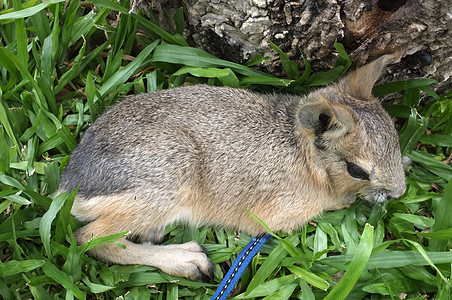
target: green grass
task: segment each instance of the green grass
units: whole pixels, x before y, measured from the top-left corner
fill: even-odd
[[[0,249],[0,295],[5,299],[111,299],[119,297],[129,299],[209,299],[230,263],[251,237],[218,228],[188,228],[178,224],[167,229],[167,244],[196,240],[204,245],[216,266],[214,282],[209,284],[173,277],[147,266],[109,266],[84,254],[87,250],[101,243],[115,240],[125,233],[96,239],[85,245],[77,245],[72,232],[80,224],[69,215],[75,193],[55,196],[61,173],[84,130],[107,107],[127,95],[198,83],[305,94],[314,88],[332,82],[345,73],[351,63],[341,44],[334,44],[339,55],[336,64],[330,71],[312,74],[308,62],[302,71],[275,45],[271,44],[280,57],[288,78],[282,79],[252,69],[266,58],[258,57],[243,65],[221,60],[201,50],[188,47],[182,35],[180,10],[175,16],[177,30],[171,34],[160,28],[152,15],[148,20],[138,15],[128,15],[128,3],[105,0],[63,2],[59,0],[21,2],[14,0],[0,2]],[[345,299],[450,299],[452,292],[450,281],[452,264],[451,242],[452,236],[452,168],[450,163],[452,144],[452,92],[439,96],[428,86],[433,80],[423,79],[387,84],[373,89],[379,95],[401,91],[401,104],[386,106],[390,114],[397,117],[403,153],[414,161],[407,176],[408,187],[405,196],[379,206],[372,206],[360,201],[345,210],[327,213],[290,236],[280,233],[266,244],[244,274],[235,293],[235,299]],[[120,11],[119,26],[112,26],[107,18],[112,10]],[[419,104],[420,96],[428,94],[433,100]]]

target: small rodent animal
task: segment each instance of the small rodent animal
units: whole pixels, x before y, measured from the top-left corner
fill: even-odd
[[[78,243],[84,243],[92,238],[130,230],[129,237],[119,240],[126,248],[107,242],[87,252],[102,261],[118,264],[142,264],[156,267],[169,274],[199,280],[213,276],[213,266],[202,246],[195,242],[167,245],[159,245],[167,225],[176,222],[184,222],[192,226],[210,225],[230,228],[255,236],[266,232],[247,212],[246,208],[266,223],[272,230],[290,232],[298,228],[324,211],[344,208],[353,202],[358,195],[374,203],[401,196],[405,190],[405,177],[397,132],[391,119],[371,92],[372,88],[386,64],[393,59],[387,54],[351,73],[337,83],[315,91],[304,97],[282,94],[261,94],[241,89],[200,85],[187,86],[128,97],[107,110],[87,129],[61,177],[60,192],[75,190],[79,186],[71,214],[86,224],[75,232]]]

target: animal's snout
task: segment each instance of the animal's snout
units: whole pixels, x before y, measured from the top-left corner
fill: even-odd
[[[387,199],[385,200],[389,200],[396,199],[400,197],[405,193],[406,189],[406,183],[405,174],[402,169],[397,173],[393,174],[392,178],[391,179],[387,184],[385,188],[387,197]],[[407,163],[409,163],[405,160],[404,161],[404,165],[406,161]]]
[[[391,191],[387,191],[386,196],[387,194],[387,199],[385,200],[390,200],[399,198],[400,197],[405,193],[406,189],[406,185],[404,183],[404,185],[399,187],[396,189]]]
[[[368,201],[378,203],[380,203],[394,199],[396,199],[403,195],[405,191],[405,186],[401,187],[399,187],[393,190],[383,189],[375,190],[369,194],[367,195],[370,197],[366,197]]]
[[[387,193],[386,200],[387,201],[399,198],[400,196],[400,195],[393,193]]]

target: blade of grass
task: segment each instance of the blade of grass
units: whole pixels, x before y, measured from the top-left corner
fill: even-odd
[[[76,282],[82,280],[82,269],[81,254],[78,250],[77,243],[74,235],[73,235],[71,227],[69,225],[67,232],[70,233],[65,236],[69,236],[70,244],[69,250],[67,255],[65,258],[66,260],[63,266],[63,271],[68,274],[71,274],[71,279]],[[65,216],[61,218],[67,218]]]
[[[20,190],[24,190],[25,189],[24,187],[19,181],[12,177],[7,175],[1,174],[0,175],[0,182],[8,186],[12,186]]]
[[[435,145],[443,147],[452,147],[452,139],[450,135],[442,134],[433,134],[429,135],[422,135],[419,139],[419,141],[425,144],[431,145]]]
[[[8,115],[7,107],[6,102],[5,104],[1,98],[0,99],[0,122],[2,125],[8,136],[12,141],[16,147],[16,149],[21,149],[22,147],[17,138],[16,137],[15,132],[12,127],[9,120]]]
[[[10,56],[0,55],[0,65],[5,68],[8,72],[9,75],[18,80],[22,79],[19,71],[12,60],[8,58]],[[1,47],[0,47],[0,51],[10,51],[5,48]]]
[[[419,140],[420,136],[421,137],[428,125],[428,119],[425,118],[419,115],[416,110],[412,107],[411,113],[405,125],[402,129],[400,135],[400,142],[402,155],[405,155],[411,151]]]
[[[292,87],[297,86],[302,84],[308,79],[311,74],[311,66],[308,60],[303,56],[302,55],[302,59],[304,63],[305,69],[302,75],[292,82],[289,86],[290,87]]]
[[[392,250],[390,251],[384,251],[371,256],[365,268],[367,270],[378,268],[378,269],[387,268],[395,268],[406,265],[423,266],[428,265],[427,261],[416,251],[409,250],[401,251]],[[429,251],[429,257],[434,264],[448,264],[452,263],[452,252],[435,252]],[[344,264],[352,260],[354,256],[352,255],[342,255],[338,256],[331,256],[314,263],[315,264],[333,264],[335,265]]]
[[[228,68],[224,69],[228,71],[228,73],[226,76],[220,77],[218,79],[222,84],[223,86],[227,86],[237,88],[241,87],[240,86],[240,81],[232,70]]]
[[[45,9],[51,5],[57,3],[64,2],[67,0],[48,0],[46,1],[41,3],[34,6],[23,9],[13,12],[4,14],[0,14],[0,19],[1,21],[6,20],[13,20],[25,18],[29,17],[36,14],[40,11]]]
[[[442,199],[433,199],[433,207],[434,223],[431,229],[431,234],[442,230],[446,230],[452,228],[452,220],[449,214],[452,209],[452,179],[446,186],[444,190]],[[430,251],[438,251],[445,250],[447,246],[448,242],[447,240],[438,240],[434,239],[436,240],[431,240],[428,247]]]
[[[418,88],[420,89],[420,90],[427,94],[431,96],[435,99],[438,100],[440,97],[439,96],[431,87],[427,86],[422,86]]]
[[[77,145],[77,143],[74,137],[68,128],[68,127],[63,124],[59,123],[59,121],[58,120],[59,125],[57,129],[57,133],[59,136],[64,142],[71,152],[72,151],[73,151]]]
[[[325,72],[318,72],[312,75],[306,80],[305,84],[309,86],[321,86],[326,85],[336,80],[342,75],[344,74],[345,70],[346,70],[344,66],[340,65],[337,66]]]
[[[112,75],[99,89],[100,96],[104,96],[110,92],[116,87],[122,84],[127,80],[134,74],[136,73],[138,69],[142,66],[144,62],[151,53],[158,45],[159,41],[155,41],[144,49],[140,53],[134,60],[134,61],[128,64],[128,65]]]
[[[33,89],[33,91],[36,95],[38,100],[38,104],[46,110],[48,110],[47,103],[43,94],[40,88],[29,72],[26,66],[25,66],[16,58],[12,52],[3,47],[0,47],[0,58],[2,55],[4,60],[9,60],[8,63],[9,66],[12,62],[21,74],[23,78],[28,80],[32,85]]]
[[[414,88],[406,90],[405,89],[404,95],[403,104],[410,107],[413,107],[418,105],[420,100],[420,89],[418,88]]]
[[[110,51],[108,55],[104,74],[103,78],[102,78],[104,82],[106,81],[114,74],[119,70],[122,64],[123,50],[119,49],[115,56],[113,51]]]
[[[330,284],[322,278],[318,276],[313,273],[306,270],[300,267],[294,265],[292,266],[288,266],[287,268],[293,273],[297,275],[301,278],[315,287],[326,291],[330,286]]]
[[[370,257],[372,251],[373,245],[373,228],[370,224],[366,224],[359,244],[352,260],[345,274],[337,284],[325,298],[325,300],[333,299],[338,300],[344,299],[350,292],[355,284],[358,280],[362,273]]]
[[[394,217],[399,218],[403,220],[407,221],[411,223],[420,225],[426,227],[432,227],[435,222],[435,219],[429,218],[422,216],[421,216],[410,214],[394,213]]]
[[[174,44],[182,46],[187,46],[188,44],[184,38],[180,35],[173,35],[167,32],[155,24],[145,18],[142,17],[137,14],[131,15],[138,20],[143,26],[156,34],[168,42]],[[118,11],[123,13],[128,14],[128,9],[121,5],[117,4],[117,2],[113,0],[114,1],[104,0],[93,0],[89,2],[91,2],[97,6],[98,6]]]
[[[240,82],[245,85],[248,84],[265,85],[269,85],[277,87],[281,87],[284,88],[292,86],[292,84],[296,81],[286,79],[282,79],[274,77],[265,77],[259,76],[261,77],[252,76],[248,76],[241,79]]]
[[[272,47],[274,51],[278,53],[279,56],[284,70],[289,79],[296,79],[300,77],[298,67],[295,62],[291,61],[289,58],[288,54],[287,54],[281,50],[278,46],[269,40],[268,41],[268,42]]]
[[[33,26],[40,41],[44,41],[46,37],[50,35],[51,31],[48,18],[45,11],[43,10],[39,10],[39,12],[38,12],[32,16],[31,15],[31,19]]]
[[[83,299],[82,300],[86,299],[86,294],[85,292],[80,290],[72,281],[70,277],[64,272],[60,270],[53,264],[49,261],[47,261],[41,267],[44,273],[51,278],[61,285],[67,290],[71,292],[75,296],[79,299]]]
[[[19,261],[13,260],[2,263],[0,261],[0,276],[9,276],[20,273],[24,272],[28,272],[42,266],[45,262],[44,260],[32,259],[27,259],[29,260]]]
[[[27,47],[27,39],[26,28],[24,19],[20,18],[16,18],[18,19],[15,19],[15,28],[16,38],[17,48],[16,46],[17,53],[17,57],[21,64],[25,66],[28,65],[28,59],[29,59]],[[12,4],[16,12],[22,10],[22,1],[20,0],[12,0]]]
[[[53,114],[57,114],[57,110],[58,111],[54,93],[52,93],[53,84],[55,77],[54,68],[55,70],[55,56],[53,56],[56,51],[54,50],[55,48],[54,42],[58,42],[58,38],[55,38],[55,35],[58,35],[58,32],[52,32],[45,40],[42,48],[41,61],[40,68],[41,66],[40,76],[36,78],[39,84],[40,89],[45,95],[47,102],[48,106]]]
[[[135,19],[133,17],[130,21],[129,25],[129,29],[127,35],[125,39],[125,43],[122,45],[125,53],[127,54],[131,54],[134,48],[137,41],[136,40],[137,31],[139,22]]]
[[[54,95],[58,94],[67,84],[77,76],[80,74],[83,69],[81,67],[82,63],[82,59],[84,58],[86,47],[86,42],[84,42],[83,45],[79,51],[78,55],[77,55],[72,64],[72,67],[61,76],[57,85],[54,89]]]
[[[83,16],[75,20],[71,33],[71,36],[69,41],[69,45],[74,43],[74,41],[78,41],[79,39],[83,37],[87,38],[91,36],[90,32],[97,27],[96,26],[97,22],[101,19],[102,19],[102,13],[98,14],[92,11],[90,11],[90,12]],[[113,41],[109,41],[110,44]]]
[[[32,203],[28,200],[22,197],[17,194],[14,195],[4,196],[4,198],[10,201],[18,204],[27,205],[31,204]]]
[[[433,173],[442,178],[448,182],[452,179],[452,167],[442,162],[435,159],[429,154],[418,151],[413,151],[406,155],[412,160],[428,168],[429,171]]]
[[[321,252],[328,248],[327,241],[328,241],[327,236],[320,226],[316,228],[316,230],[314,238],[314,255],[319,252]],[[320,258],[325,258],[326,256],[326,254],[324,254],[319,257]]]
[[[65,55],[64,55],[67,51],[67,47],[70,45],[71,41],[75,41],[78,39],[72,39],[74,24],[77,13],[80,6],[80,0],[71,0],[65,8],[64,20],[61,20],[64,22],[61,31],[61,43],[58,48],[59,55],[55,56],[56,59],[58,57],[59,64],[63,62]],[[89,30],[90,26],[86,29]]]
[[[37,286],[29,285],[30,291],[34,297],[34,299],[47,300],[55,300],[54,295],[51,295],[45,288],[41,286]]]
[[[47,151],[55,148],[64,143],[64,141],[57,132],[56,134],[45,140],[44,142],[39,145],[38,154],[39,155],[41,155]]]
[[[280,263],[288,254],[284,247],[280,244],[281,245],[276,246],[262,264],[258,270],[254,275],[246,290],[245,295],[248,295],[259,286],[265,282],[266,278],[273,272],[277,269]]]
[[[335,67],[340,65],[344,66],[344,74],[352,64],[352,62],[347,53],[345,49],[343,44],[340,43],[336,40],[334,44],[334,46],[337,51],[339,56],[338,57],[335,64]]]
[[[450,229],[446,229],[433,232],[412,232],[412,234],[417,234],[424,237],[428,237],[437,240],[444,240],[449,241],[447,240],[452,240],[452,228],[448,228]],[[432,241],[429,244],[429,249],[430,251],[434,251],[433,249],[433,247],[434,249]],[[437,247],[441,249],[443,247]]]
[[[129,232],[130,231],[126,231],[126,232],[117,233],[102,237],[94,238],[93,239],[86,242],[82,245],[79,246],[79,247],[83,253],[84,252],[88,251],[93,248],[104,243],[109,242],[116,244],[121,247],[125,249],[125,246],[117,242],[116,241],[116,240],[127,236]]]
[[[179,33],[177,34],[183,35],[185,26],[184,23],[184,16],[183,7],[179,7],[175,12],[173,16],[173,20],[176,26],[174,33]]]
[[[51,226],[57,214],[63,206],[66,200],[70,197],[75,196],[76,190],[70,194],[66,192],[59,195],[53,200],[48,211],[45,213],[40,221],[39,228],[39,233],[40,233],[44,248],[46,253],[49,258],[53,258],[52,248],[50,243],[52,231],[51,230]]]
[[[22,8],[29,8],[34,6],[40,1],[38,0],[30,0],[30,1],[23,3],[22,4]],[[0,11],[0,15],[1,15],[13,12],[14,11],[14,7],[10,7],[9,9],[3,9],[6,7],[2,7],[2,9],[4,10]],[[10,22],[4,21],[0,22],[0,24],[7,24],[14,21],[12,19]]]
[[[131,21],[131,19],[128,14],[121,14],[119,17],[119,23],[117,27],[116,26],[115,40],[112,45],[112,51],[110,51],[110,53],[116,56],[119,52],[122,47],[123,49],[123,44],[125,41],[129,25]]]
[[[96,90],[93,76],[91,72],[89,72],[86,78],[86,82],[85,91],[87,99],[87,103],[90,114],[91,119],[90,120],[92,123],[96,118],[96,114],[97,116],[96,109],[94,104],[94,100],[96,96]]]
[[[188,46],[187,42],[183,36],[177,33],[173,35],[170,34],[155,24],[139,15],[133,15],[133,17],[137,19],[143,27],[144,27],[153,32],[169,43],[176,45],[183,46]]]
[[[89,278],[85,276],[82,280],[88,287],[92,293],[103,293],[105,292],[117,288],[114,286],[107,286],[102,284],[92,283],[93,282],[89,281]]]
[[[300,285],[299,283],[302,293],[302,300],[315,300],[315,297],[311,289],[305,280],[300,280]]]
[[[270,295],[262,299],[263,300],[281,300],[290,299],[295,289],[298,285],[297,283],[291,283],[281,287],[277,292]]]
[[[280,287],[290,284],[296,280],[298,276],[294,274],[290,274],[292,275],[288,275],[281,277],[279,277],[263,283],[258,286],[250,292],[247,292],[243,294],[238,295],[231,299],[246,299],[258,297],[262,297],[270,295],[275,293]]]
[[[409,240],[405,240],[408,242],[414,245],[417,250],[432,268],[434,268],[441,278],[446,284],[450,284],[449,280],[446,278],[434,263],[425,250],[420,244]]]
[[[206,68],[196,67],[184,66],[176,72],[171,75],[175,76],[188,73],[194,76],[199,77],[208,77],[206,78],[215,77],[217,78],[227,76],[229,73],[229,71],[225,69],[215,68]]]
[[[285,239],[281,238],[274,233],[272,231],[266,224],[255,215],[246,209],[246,212],[254,219],[270,234],[274,237],[278,239],[291,256],[295,257],[299,256],[303,257],[307,259],[311,259],[302,252],[296,248],[296,246],[291,240],[290,242],[288,238]],[[296,242],[298,245],[299,241],[297,238]]]
[[[174,64],[179,64],[194,67],[202,67],[206,68],[213,67],[224,67],[232,69],[233,71],[247,76],[262,77],[272,77],[262,72],[256,71],[245,66],[220,59],[200,49],[167,44],[162,44],[157,47],[152,58],[152,62],[162,62]]]
[[[423,86],[427,86],[427,85],[436,83],[438,81],[431,79],[414,79],[412,80],[411,80],[395,82],[388,83],[376,86],[373,88],[373,92],[376,96],[380,97],[385,95],[394,93],[413,88],[418,88]]]

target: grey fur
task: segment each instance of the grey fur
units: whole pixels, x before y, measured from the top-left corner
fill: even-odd
[[[189,86],[129,97],[106,111],[85,133],[61,178],[60,191],[70,191],[80,185],[72,213],[87,224],[76,233],[78,241],[82,243],[93,237],[128,230],[144,244],[135,244],[125,239],[121,240],[128,247],[124,250],[112,244],[105,244],[91,250],[92,255],[106,261],[125,264],[139,263],[155,266],[170,274],[199,279],[204,275],[211,275],[212,265],[203,248],[193,242],[181,245],[157,246],[150,244],[161,239],[165,226],[173,222],[182,221],[194,226],[213,225],[228,227],[254,235],[265,232],[247,213],[247,208],[275,230],[293,231],[324,211],[347,207],[359,194],[374,203],[401,196],[405,189],[405,180],[397,133],[389,116],[371,94],[371,88],[390,56],[385,56],[354,72],[340,82],[303,97],[288,95],[254,93],[246,90],[202,85]],[[347,172],[347,162],[356,165],[364,171],[368,180],[356,178]]]

